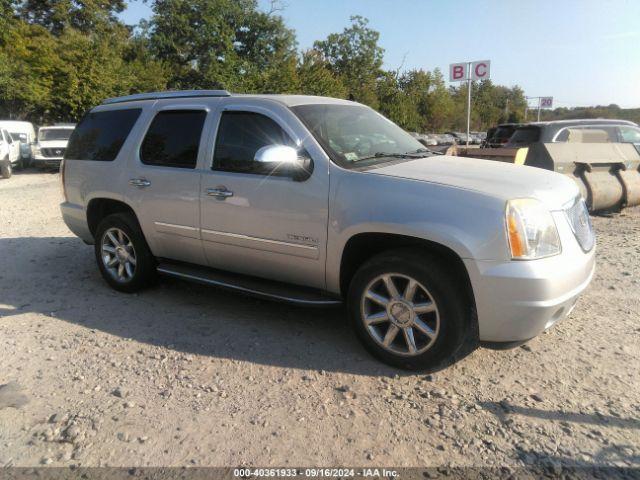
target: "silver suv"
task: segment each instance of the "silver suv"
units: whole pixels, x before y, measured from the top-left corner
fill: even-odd
[[[233,95],[223,91],[187,91],[143,94],[107,100],[84,116],[71,137],[62,167],[65,200],[60,207],[67,226],[88,244],[94,244],[98,266],[106,282],[118,291],[134,292],[150,284],[158,274],[224,287],[253,295],[310,306],[335,305],[345,301],[357,336],[374,356],[391,365],[415,369],[438,369],[452,362],[479,342],[496,347],[519,344],[534,337],[568,314],[594,272],[594,236],[588,215],[575,183],[559,174],[533,168],[433,154],[410,135],[368,107],[348,101],[311,96]]]

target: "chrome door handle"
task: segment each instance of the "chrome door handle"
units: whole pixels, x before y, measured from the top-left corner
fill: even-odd
[[[147,187],[151,185],[151,182],[143,178],[135,178],[129,180],[129,184],[133,186],[142,187]]]
[[[226,187],[219,187],[217,188],[210,188],[206,190],[208,196],[212,196],[220,199],[224,199],[233,196],[233,192],[226,189]]]

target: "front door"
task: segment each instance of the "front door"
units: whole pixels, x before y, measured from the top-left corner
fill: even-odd
[[[305,142],[311,141],[303,133],[301,124],[289,110],[272,102],[261,107],[252,102],[251,107],[232,99],[220,113],[211,166],[210,170],[203,170],[201,190],[201,232],[205,253],[210,266],[221,269],[318,288],[325,288],[325,269],[329,183],[327,166],[316,162],[312,175],[304,181],[297,181],[285,172],[274,171],[266,173],[253,158],[257,150],[267,145],[291,145],[308,154]]]
[[[199,211],[200,171],[197,167],[199,156],[207,143],[202,134],[208,112],[207,107],[197,105],[164,106],[160,104],[155,110],[143,140],[132,162],[128,175],[125,194],[137,215],[146,238],[155,256],[199,264],[206,264],[200,238],[199,225]]]

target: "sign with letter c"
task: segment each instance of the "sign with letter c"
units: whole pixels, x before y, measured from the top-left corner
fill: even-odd
[[[471,64],[471,80],[485,80],[490,78],[490,60],[484,60],[482,61],[476,61]]]

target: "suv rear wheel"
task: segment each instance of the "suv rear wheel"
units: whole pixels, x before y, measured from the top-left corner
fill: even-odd
[[[381,361],[393,366],[407,369],[436,370],[453,362],[470,332],[471,310],[465,288],[442,263],[427,252],[411,249],[403,249],[383,253],[367,261],[356,273],[351,283],[348,296],[348,305],[352,326],[367,350]]]
[[[149,285],[156,277],[156,262],[145,240],[137,221],[133,215],[128,213],[117,213],[106,216],[99,224],[96,230],[94,251],[99,268],[103,277],[112,288],[120,291],[129,293],[137,291]]]

